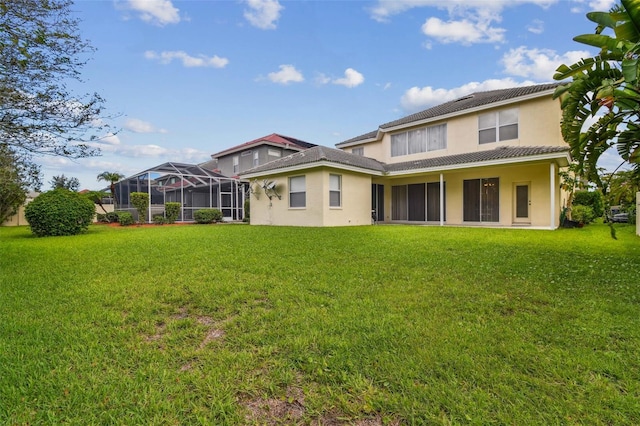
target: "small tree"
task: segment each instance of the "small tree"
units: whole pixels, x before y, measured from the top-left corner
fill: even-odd
[[[99,205],[100,207],[104,212],[106,214],[108,213],[103,204],[102,201],[103,198],[108,195],[104,192],[100,191],[89,191],[82,194],[95,204]]]
[[[149,194],[142,192],[132,192],[130,195],[131,203],[136,209],[138,213],[138,223],[146,222],[146,218],[148,210],[149,198]]]
[[[63,174],[59,176],[54,176],[50,182],[51,188],[53,189],[57,189],[61,188],[76,192],[78,191],[80,186],[80,182],[77,178],[73,177],[67,177]]]
[[[574,211],[576,206],[581,205],[590,207],[595,218],[596,217],[602,217],[604,213],[604,208],[602,195],[600,191],[591,191],[584,190],[580,191],[576,191],[573,202]]]
[[[41,194],[25,207],[25,216],[33,233],[38,237],[49,236],[75,235],[86,230],[91,223],[95,213],[94,203],[84,196],[75,192],[60,188]]]
[[[125,176],[121,174],[116,172],[111,172],[105,171],[96,176],[98,181],[106,181],[110,183],[110,192],[116,206],[120,206],[119,205],[116,195],[115,186],[116,183],[125,177]]]
[[[177,202],[166,202],[165,205],[165,209],[166,223],[171,223],[169,224],[175,223],[179,215],[180,211],[181,203]]]

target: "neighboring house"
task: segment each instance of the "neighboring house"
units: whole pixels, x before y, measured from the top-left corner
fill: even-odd
[[[252,168],[303,150],[316,146],[315,144],[310,143],[290,137],[277,134],[274,133],[230,148],[212,155],[212,160],[199,165],[205,169],[214,171],[228,177],[237,177],[240,173]]]
[[[372,218],[378,222],[447,225],[523,226],[551,229],[558,227],[564,194],[560,192],[559,170],[570,163],[569,148],[560,133],[561,111],[559,101],[551,99],[557,83],[475,93],[382,125],[375,131],[337,144],[338,149],[316,147],[256,167],[241,174],[241,178],[252,181],[251,224],[314,226],[340,226],[372,224]]]

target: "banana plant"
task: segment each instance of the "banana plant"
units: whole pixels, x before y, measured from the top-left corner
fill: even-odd
[[[575,36],[574,40],[580,43],[599,48],[600,53],[592,58],[583,59],[572,65],[561,65],[554,76],[555,80],[573,79],[557,87],[553,97],[560,99],[562,110],[561,132],[564,138],[570,145],[573,158],[577,161],[579,172],[597,184],[600,180],[596,165],[599,158],[608,148],[615,146],[623,160],[630,163],[636,170],[640,170],[640,0],[624,0],[609,12],[592,12],[587,14],[588,19],[597,24],[595,33]],[[612,35],[604,34],[605,30],[612,30]]]

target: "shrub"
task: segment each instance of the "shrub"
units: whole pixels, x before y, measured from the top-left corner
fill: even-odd
[[[181,203],[177,202],[167,202],[166,201],[165,206],[166,223],[171,223],[169,224],[175,223],[179,215],[181,206]]]
[[[250,222],[250,199],[247,198],[244,202],[244,217],[243,221],[246,222]]]
[[[197,223],[202,224],[208,224],[221,221],[223,217],[221,211],[217,209],[201,209],[194,212],[194,219]]]
[[[108,219],[109,223],[114,223],[119,222],[119,214],[123,212],[117,211],[113,211],[115,212],[110,212],[106,214],[106,218]]]
[[[164,216],[160,214],[158,214],[153,216],[153,223],[157,225],[163,225],[164,223],[168,223]]]
[[[128,212],[119,212],[118,216],[118,220],[121,226],[126,226],[133,225],[135,222],[132,214]]]
[[[86,230],[92,222],[95,213],[94,203],[82,195],[75,192],[60,188],[50,191],[41,194],[25,207],[25,216],[34,234],[39,237],[50,236],[75,235]]]
[[[590,206],[582,205],[579,204],[574,206],[572,209],[572,220],[580,223],[587,224],[591,223],[595,217],[593,210]]]
[[[146,222],[146,220],[149,204],[149,194],[144,192],[132,192],[130,195],[131,204],[135,207],[138,213],[138,223]]]
[[[107,214],[102,214],[98,213],[96,216],[96,221],[99,223],[109,223],[109,221],[107,217]]]
[[[581,191],[576,191],[574,195],[573,206],[580,205],[587,206],[591,207],[594,217],[602,217],[604,214],[604,206],[603,199],[602,195],[600,191],[589,191],[583,190]]]

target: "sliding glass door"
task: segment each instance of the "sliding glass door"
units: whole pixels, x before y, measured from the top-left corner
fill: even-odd
[[[499,178],[485,178],[481,179],[465,180],[463,184],[463,220],[469,222],[499,222]]]

